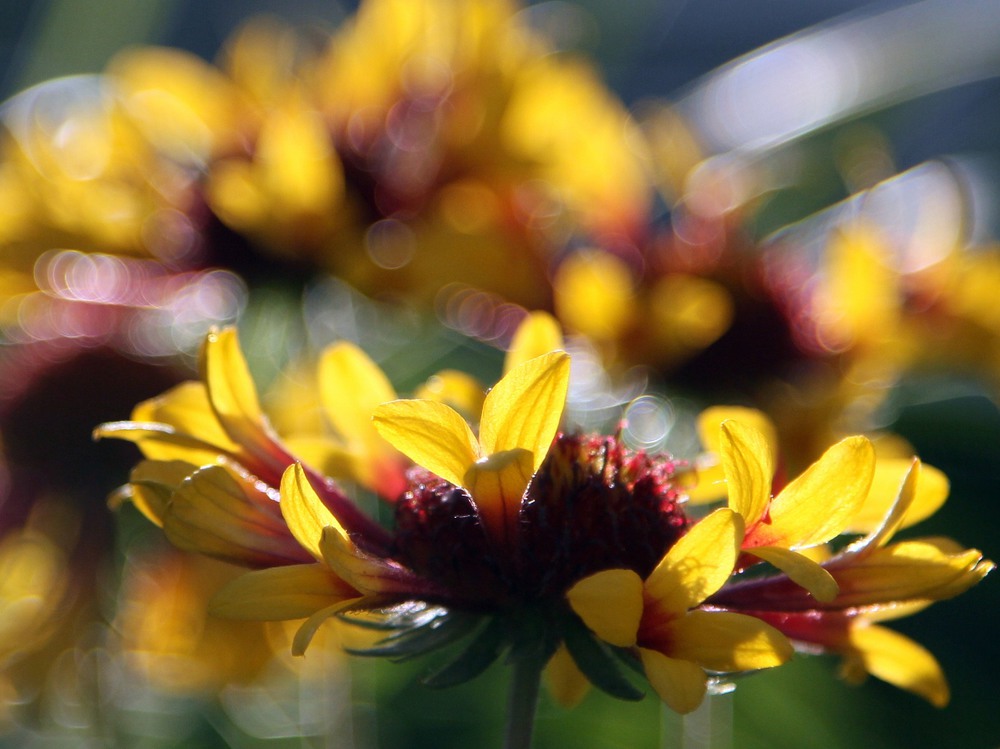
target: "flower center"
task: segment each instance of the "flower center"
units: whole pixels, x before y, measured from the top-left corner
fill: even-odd
[[[667,458],[628,450],[616,437],[560,434],[555,440],[546,459],[524,494],[514,544],[506,551],[493,544],[482,526],[470,493],[418,468],[410,474],[410,488],[397,504],[395,559],[450,591],[455,602],[489,608],[560,597],[573,583],[594,572],[614,568],[630,568],[645,578],[667,551],[689,527],[672,480],[676,465]]]

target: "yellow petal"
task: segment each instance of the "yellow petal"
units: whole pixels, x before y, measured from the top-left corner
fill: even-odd
[[[946,599],[962,593],[980,581],[993,567],[992,562],[983,559],[980,551],[971,549],[958,553],[949,553],[934,542],[917,540],[902,542],[876,549],[870,555],[848,559],[841,567],[834,562],[828,568],[840,585],[837,606],[859,606],[917,599]]]
[[[212,409],[207,390],[202,382],[189,381],[180,384],[158,396],[140,403],[133,410],[130,420],[138,422],[158,422],[171,426],[176,432],[194,437],[203,442],[217,447],[216,452],[234,452],[238,450],[238,445],[232,441],[223,429]],[[188,460],[200,464],[213,462],[214,456],[207,460]],[[157,456],[153,459],[163,460],[171,459]]]
[[[727,421],[721,425],[719,451],[727,482],[730,508],[742,516],[747,527],[753,527],[763,516],[769,502],[774,471],[773,457],[764,435],[753,427],[737,421]]]
[[[893,502],[889,505],[883,517],[870,531],[866,536],[850,544],[841,555],[842,563],[846,563],[853,557],[864,557],[876,549],[885,545],[902,525],[916,495],[919,482],[923,472],[919,459],[913,458],[901,481],[897,486],[898,490]]]
[[[486,397],[480,427],[480,442],[485,455],[516,449],[525,449],[533,455],[533,473],[544,459],[558,428],[564,408],[569,379],[570,359],[564,352],[552,352],[519,365],[502,378]]]
[[[280,510],[289,530],[301,546],[316,558],[321,560],[320,542],[324,528],[331,526],[336,527],[343,533],[343,529],[333,514],[323,503],[309,482],[304,470],[300,464],[294,464],[287,469],[282,477],[280,489]]]
[[[155,422],[118,421],[101,424],[93,432],[93,439],[113,438],[130,441],[137,445],[146,457],[152,460],[165,462],[177,460],[197,465],[206,465],[218,462],[221,454],[216,447],[188,434],[179,432],[169,425]]]
[[[465,474],[463,481],[472,497],[483,522],[493,538],[505,544],[512,543],[524,494],[532,475],[532,456],[527,450],[517,449],[493,454],[474,463]]]
[[[878,626],[858,626],[852,628],[849,635],[850,644],[859,651],[864,668],[873,675],[891,684],[919,695],[937,707],[944,707],[951,698],[948,685],[940,666],[932,654],[920,645],[906,637],[886,628]]]
[[[395,390],[383,372],[359,347],[347,342],[342,342],[330,346],[322,353],[318,367],[321,399],[329,422],[347,444],[369,444],[376,436],[372,428],[372,413],[377,405],[396,399]]]
[[[727,508],[720,508],[695,524],[667,553],[644,584],[647,597],[654,598],[665,611],[675,613],[684,612],[700,603],[719,589],[730,576],[734,567],[743,533],[742,517]]]
[[[342,530],[335,526],[329,526],[323,529],[320,545],[322,558],[333,572],[356,589],[367,594],[406,592],[408,583],[404,578],[401,582],[400,570],[384,560],[367,555],[356,547]]]
[[[529,314],[522,322],[515,333],[504,362],[504,373],[508,372],[523,363],[537,357],[563,348],[563,338],[559,323],[549,313],[537,311]]]
[[[657,651],[639,647],[639,653],[648,681],[663,702],[674,711],[682,714],[691,712],[701,704],[707,691],[707,681],[705,672],[696,664],[690,661],[670,658]]]
[[[458,486],[462,486],[467,469],[480,457],[477,441],[466,421],[455,411],[444,404],[426,400],[398,400],[377,406],[374,412],[373,423],[379,434],[397,449],[416,463]]]
[[[223,466],[204,466],[187,478],[173,496],[163,522],[164,531],[171,542],[180,548],[244,565],[268,565],[304,561],[308,558],[289,535],[276,501],[261,491],[255,481],[232,473]]]
[[[270,428],[266,423],[246,361],[240,348],[236,330],[229,328],[208,334],[202,354],[202,373],[212,407],[222,427],[232,440],[246,449],[257,458],[270,464],[274,455],[274,446]]]
[[[844,531],[852,533],[868,533],[880,525],[896,499],[906,474],[910,469],[912,458],[879,458],[876,463],[872,484],[865,502],[856,515],[852,519]],[[941,471],[924,463],[913,500],[904,518],[902,527],[908,527],[934,514],[946,501],[950,488],[948,479]]]
[[[363,597],[351,598],[318,611],[313,614],[299,627],[293,639],[291,654],[298,656],[303,655],[311,642],[320,626],[330,618],[341,612],[362,601]]]
[[[231,581],[215,594],[210,603],[210,613],[223,618],[267,621],[275,621],[304,618],[323,608],[358,596],[358,592],[335,575],[324,564],[303,564],[276,567],[249,572]]]
[[[186,478],[197,470],[198,466],[181,461],[141,461],[130,473],[130,498],[135,506],[150,520],[161,527],[172,495],[181,485]]]
[[[554,700],[564,708],[570,708],[579,704],[590,689],[590,682],[581,671],[565,646],[561,644],[546,666],[544,673],[544,678],[548,689]]]
[[[634,645],[643,609],[643,584],[641,579],[633,570],[615,569],[596,573],[576,583],[567,593],[567,598],[573,610],[595,634],[605,641],[617,646],[626,647]]]
[[[777,455],[779,448],[776,429],[769,417],[760,410],[737,406],[713,406],[702,411],[697,418],[697,429],[700,440],[705,450],[716,453],[720,453],[722,440],[721,427],[724,422],[728,420],[734,421],[755,429],[762,434],[769,449],[769,455]]]
[[[868,493],[875,464],[874,450],[868,438],[858,436],[846,438],[827,450],[822,457],[783,489],[771,503],[769,510],[770,523],[757,525],[752,531],[753,545],[769,545],[785,547],[812,546],[827,541],[840,533],[862,505]]]
[[[700,456],[694,465],[693,469],[682,475],[681,480],[684,484],[691,484],[685,488],[685,492],[690,502],[697,505],[718,501],[727,496],[727,485],[725,471],[717,456]]]
[[[750,553],[766,561],[783,572],[793,581],[807,590],[819,601],[829,602],[835,599],[839,590],[837,583],[831,574],[816,562],[802,554],[778,547],[754,547]]]
[[[672,639],[670,656],[698,663],[703,667],[714,671],[731,672],[775,667],[789,660],[793,654],[793,647],[785,636],[773,627],[754,617],[737,613],[695,610],[678,619],[671,627]]]

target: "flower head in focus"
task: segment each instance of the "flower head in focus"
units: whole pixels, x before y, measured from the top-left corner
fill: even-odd
[[[629,451],[616,436],[562,434],[558,431],[569,376],[568,355],[550,349],[558,340],[550,317],[531,316],[518,333],[505,375],[484,398],[477,431],[455,410],[434,400],[394,400],[371,409],[377,431],[412,460],[402,493],[384,498],[395,505],[395,527],[387,530],[365,518],[338,484],[292,454],[292,444],[277,437],[255,405],[251,384],[231,330],[213,335],[206,344],[203,382],[187,384],[184,407],[175,395],[138,407],[135,421],[102,426],[98,434],[137,441],[148,458],[135,469],[127,493],[184,548],[258,567],[226,586],[213,600],[215,613],[242,619],[303,619],[292,650],[303,653],[321,624],[331,617],[393,633],[363,652],[373,655],[416,655],[464,640],[465,648],[427,681],[442,686],[473,678],[503,653],[539,672],[557,651],[567,653],[587,679],[614,695],[634,699],[642,694],[622,673],[622,661],[633,662],[632,646],[666,649],[657,628],[669,621],[697,628],[701,603],[730,577],[736,557],[739,516],[726,510],[724,531],[715,528],[722,516],[692,524],[682,509],[682,497],[674,482],[676,463],[665,456]],[[603,643],[565,596],[581,580],[605,570],[625,571],[663,594],[662,605],[651,605],[641,633]],[[685,667],[688,698],[668,702],[685,712],[697,705],[708,679],[701,669],[740,670],[777,665],[791,652],[780,634],[749,616],[723,615],[708,652],[696,656],[698,679]],[[729,618],[755,633],[754,657],[740,655],[737,639],[724,637],[722,620]],[[663,675],[651,664],[646,671],[654,681]],[[692,565],[704,565],[703,572],[684,573]]]

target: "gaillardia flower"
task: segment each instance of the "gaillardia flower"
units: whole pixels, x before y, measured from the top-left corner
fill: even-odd
[[[682,466],[665,455],[629,450],[618,437],[559,432],[569,378],[569,355],[557,350],[528,358],[552,342],[551,320],[533,315],[519,333],[504,376],[483,398],[480,417],[473,423],[437,399],[393,400],[371,408],[377,433],[411,461],[402,490],[388,495],[382,482],[367,485],[394,506],[395,524],[387,529],[365,515],[337,482],[306,462],[267,424],[232,330],[210,335],[203,351],[203,380],[137,407],[134,421],[103,425],[97,434],[134,440],[146,455],[123,492],[184,548],[258,568],[229,583],[212,601],[215,614],[249,620],[302,619],[292,650],[303,654],[319,627],[330,618],[382,632],[381,638],[356,653],[405,658],[464,642],[452,659],[425,678],[431,686],[449,686],[475,677],[503,654],[513,667],[508,746],[527,746],[540,673],[558,652],[561,666],[567,655],[586,679],[612,695],[631,700],[643,695],[622,669],[627,665],[644,674],[665,702],[680,713],[695,709],[716,677],[781,665],[794,649],[765,602],[743,592],[767,581],[788,600],[821,603],[785,573],[745,576],[743,554],[759,520],[733,505],[697,519],[686,514]],[[857,561],[821,573],[838,581],[820,597],[836,602],[839,596],[894,601],[895,587],[853,583]],[[870,474],[843,477],[848,493],[867,492]],[[805,491],[801,503],[828,501],[830,493]],[[825,529],[801,536],[805,545],[828,539]],[[830,492],[839,480],[836,473],[824,472]],[[944,580],[932,594],[960,584]],[[793,551],[775,554],[782,563]],[[357,481],[349,472],[335,478]]]

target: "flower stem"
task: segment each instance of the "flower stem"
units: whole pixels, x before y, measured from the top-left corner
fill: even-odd
[[[540,680],[544,660],[533,657],[523,657],[513,660],[513,673],[509,687],[505,743],[503,749],[530,749],[532,739],[534,718],[537,706]]]

